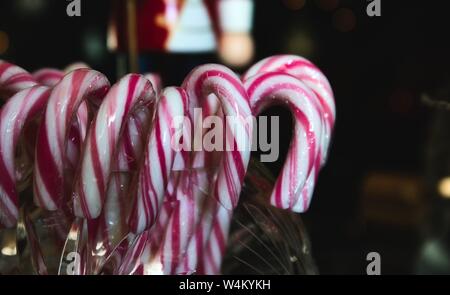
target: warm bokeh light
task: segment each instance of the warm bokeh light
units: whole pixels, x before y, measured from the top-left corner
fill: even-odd
[[[341,8],[335,12],[333,16],[333,21],[334,27],[339,31],[344,32],[348,32],[353,31],[356,25],[356,19],[355,15],[352,10],[351,10],[347,8]]]
[[[48,5],[50,1],[42,0],[15,0],[14,3],[14,9],[16,14],[21,16],[23,17],[24,15],[28,17],[38,17],[44,13],[48,9]]]
[[[219,47],[219,54],[224,63],[231,66],[240,67],[247,65],[252,59],[254,54],[254,46],[253,41],[250,35],[245,33],[227,33],[222,36]]]
[[[315,50],[315,44],[312,38],[308,32],[304,31],[294,30],[288,37],[286,47],[287,52],[294,54],[298,54],[307,58],[311,58]]]
[[[103,32],[94,28],[89,28],[85,33],[83,37],[83,43],[84,54],[86,59],[92,62],[94,61],[98,62],[102,61],[105,56],[106,52],[106,48],[103,37]]]
[[[114,22],[110,22],[108,25],[107,32],[107,46],[108,50],[113,52],[117,50],[118,48],[118,41],[117,30],[116,26]]]
[[[157,257],[146,263],[144,265],[144,275],[164,275],[163,268],[164,268],[159,258],[161,254],[159,253],[158,255],[154,255]]]
[[[1,253],[6,256],[15,256],[17,253],[15,245],[14,247],[6,247],[2,248],[2,249]]]
[[[438,184],[438,190],[441,196],[445,198],[449,198],[450,200],[450,176],[448,177],[446,177],[440,180]]]
[[[339,4],[339,0],[315,0],[316,5],[321,9],[328,11],[331,11],[337,8]]]
[[[304,7],[306,0],[283,0],[284,5],[289,9],[294,10],[298,10]]]
[[[4,31],[0,31],[0,54],[5,54],[9,47],[9,36]]]
[[[2,240],[1,251],[2,255],[9,256],[14,256],[17,254],[16,241],[15,235],[10,232],[6,232]]]

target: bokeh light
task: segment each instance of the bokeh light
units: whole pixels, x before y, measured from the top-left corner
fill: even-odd
[[[450,176],[448,177],[446,177],[440,180],[438,186],[438,190],[441,196],[445,198],[449,198],[450,200]]]
[[[306,0],[283,0],[284,5],[289,9],[292,10],[298,10],[302,8],[303,8],[306,3]]]
[[[83,37],[83,50],[87,60],[92,63],[100,63],[104,59],[107,52],[106,43],[104,39],[104,35],[102,31],[93,28],[89,28],[86,32]]]
[[[356,19],[355,15],[351,9],[345,8],[340,8],[334,13],[333,18],[333,24],[336,29],[341,32],[349,32],[355,29],[356,23]]]
[[[14,3],[15,5],[14,10],[15,8],[15,13],[19,15],[20,16],[35,16],[39,15],[43,13],[47,10],[47,6],[49,1],[45,0],[15,0]]]
[[[299,55],[303,56],[307,58],[311,58],[315,50],[315,45],[314,41],[309,33],[306,31],[293,30],[288,36],[286,47],[286,51],[290,53]]]
[[[7,51],[9,47],[9,37],[7,33],[3,31],[0,31],[0,54],[5,54]]]
[[[236,67],[241,67],[246,65],[252,60],[254,53],[254,46],[253,41],[250,35],[244,33],[242,34],[238,33],[234,34],[230,33],[231,34],[224,34],[220,42],[219,53],[220,57],[225,64]]]
[[[14,232],[10,231],[4,231],[2,239],[0,245],[1,250],[1,254],[5,256],[14,256],[17,254],[16,241],[16,237]]]
[[[326,11],[331,11],[337,8],[339,4],[339,0],[315,0],[316,5],[321,9],[322,9]]]

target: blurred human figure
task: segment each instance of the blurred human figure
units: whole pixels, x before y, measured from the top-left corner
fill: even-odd
[[[253,54],[253,41],[251,35],[254,0],[115,0],[113,4],[112,16],[108,34],[108,47],[118,53],[119,61],[127,56],[128,46],[131,39],[128,35],[127,25],[129,21],[126,6],[128,1],[135,1],[135,8],[136,38],[140,72],[156,71],[162,74],[164,83],[178,83],[196,65],[216,60],[217,52],[224,63],[236,67],[244,66],[251,61]]]

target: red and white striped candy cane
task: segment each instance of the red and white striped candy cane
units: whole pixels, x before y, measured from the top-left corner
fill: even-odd
[[[25,125],[33,119],[44,109],[50,94],[50,89],[43,86],[34,86],[34,87],[23,90],[12,96],[2,108],[0,112],[0,208],[0,223],[7,227],[11,227],[15,226],[18,216],[18,193],[16,188],[16,184],[19,176],[16,169],[15,160],[15,153],[19,139]]]
[[[202,255],[198,265],[197,274],[213,275],[217,275],[221,273],[221,265],[226,251],[229,232],[229,230],[233,215],[231,211],[218,204],[212,220],[212,227],[209,235],[205,242],[205,250],[204,255]]]
[[[163,274],[163,267],[161,261],[161,257],[160,253],[161,243],[167,224],[168,219],[171,213],[173,206],[173,202],[164,202],[161,207],[156,223],[152,228],[134,237],[131,236],[131,244],[130,242],[126,245],[125,253],[118,253],[120,260],[119,270],[114,274],[145,274],[149,275],[156,274]],[[137,247],[142,247],[136,253]]]
[[[224,135],[224,141],[226,146],[217,173],[217,180],[214,185],[213,194],[222,205],[231,210],[237,205],[238,199],[250,156],[252,131],[252,127],[251,113],[248,101],[248,96],[243,85],[235,74],[225,66],[212,64],[208,64],[193,69],[183,83],[183,88],[185,88],[188,94],[190,102],[190,112],[192,121],[198,124],[200,118],[194,118],[194,109],[205,105],[204,102],[209,99],[210,95],[215,95],[219,102],[224,117],[226,118],[224,124],[226,131]]]
[[[186,250],[190,239],[194,233],[196,221],[196,216],[200,215],[201,204],[197,203],[198,198],[194,197],[194,194],[200,192],[192,187],[191,177],[182,174],[189,174],[189,171],[183,171],[180,177],[180,181],[177,187],[176,194],[176,200],[173,201],[174,205],[172,213],[169,217],[167,227],[161,241],[161,262],[163,266],[163,270],[164,274],[178,274],[177,271],[178,266],[181,262],[186,254]]]
[[[6,99],[8,98],[17,92],[33,86],[37,85],[35,80],[30,73],[19,67],[15,65],[2,60],[0,60],[0,98]]]
[[[37,71],[32,74],[33,78],[39,83],[46,86],[52,87],[56,85],[64,76],[64,72],[57,69],[49,68],[44,68]]]
[[[144,77],[148,79],[152,84],[156,93],[159,94],[163,88],[163,85],[162,80],[160,75],[156,73],[146,73],[148,74],[144,74]]]
[[[174,145],[177,136],[182,134],[183,122],[184,118],[187,113],[187,96],[184,90],[180,88],[168,87],[163,90],[158,102],[153,123],[148,141],[145,148],[144,159],[135,182],[136,188],[134,203],[130,215],[129,222],[130,230],[135,233],[140,233],[152,226],[157,218],[170,177],[176,151]]]
[[[76,216],[91,219],[96,218],[100,215],[105,199],[107,192],[107,187],[117,156],[119,140],[122,133],[125,128],[130,117],[143,109],[148,108],[150,104],[154,102],[155,94],[150,82],[142,76],[137,74],[129,74],[116,83],[107,94],[100,106],[87,134],[85,149],[82,157],[80,170],[74,186],[74,209]]]
[[[73,122],[71,129],[69,133],[67,145],[67,156],[71,170],[75,170],[79,157],[81,148],[81,144],[85,136],[88,123],[88,108],[86,103],[82,102],[77,112],[77,116],[76,121]],[[57,69],[49,68],[44,68],[32,73],[33,77],[37,82],[41,84],[49,87],[53,87],[61,81],[65,74],[63,71]]]
[[[197,195],[196,198],[197,202],[195,204],[198,214],[193,235],[190,237],[188,245],[180,262],[177,268],[177,273],[203,273],[203,269],[200,268],[203,266],[202,260],[206,252],[205,250],[208,243],[209,236],[210,237],[215,214],[219,206],[224,208],[216,199],[210,196],[203,196]],[[231,211],[226,209],[227,211]]]
[[[139,167],[138,162],[142,154],[144,145],[147,138],[147,132],[152,113],[151,110],[142,109],[140,112],[130,117],[119,144],[119,150],[116,163],[109,183],[104,208],[100,217],[99,238],[109,251],[125,236],[127,229],[127,209],[129,209],[129,193],[128,193],[130,181],[133,173],[137,173]]]
[[[149,242],[151,235],[151,231],[144,231],[144,232],[136,236],[133,241],[129,244],[128,248],[122,259],[121,264],[118,269],[117,272],[118,275],[129,275],[135,273],[142,264],[143,261],[148,254],[149,250]]]
[[[301,211],[304,206],[301,201],[306,199],[310,200],[312,196],[320,167],[324,164],[327,157],[328,149],[335,120],[335,103],[332,89],[325,75],[312,63],[308,60],[302,57],[293,55],[277,55],[262,60],[251,67],[243,77],[244,80],[253,75],[263,72],[281,72],[289,74],[299,79],[315,92],[322,108],[322,114],[323,118],[321,150],[316,159],[317,163],[308,177],[304,188],[301,192],[302,196],[294,207],[294,211]]]
[[[190,187],[195,185],[189,199],[179,201],[186,206],[177,206],[172,215],[172,220],[187,212],[193,212],[194,216],[188,219],[192,220],[192,234],[183,234],[184,227],[173,227],[168,233],[173,235],[171,239],[166,237],[164,243],[171,246],[163,254],[171,257],[171,261],[178,261],[177,273],[182,273],[195,271],[199,257],[204,253],[205,240],[210,234],[218,200],[227,211],[233,209],[237,204],[250,156],[250,145],[253,128],[247,94],[238,77],[226,67],[218,65],[206,65],[195,68],[184,81],[183,86],[187,91],[190,99],[190,111],[193,121],[201,124],[200,118],[194,118],[194,108],[199,107],[206,110],[206,114],[216,114],[220,108],[221,120],[225,119],[224,125],[226,129],[224,139],[230,148],[224,151],[216,171],[194,171],[190,177]],[[205,197],[202,190],[208,183],[212,185],[212,196]],[[213,94],[218,100],[218,105],[214,106],[211,100]],[[168,224],[178,224],[176,221]],[[178,243],[172,243],[175,238]],[[200,154],[207,154],[202,150]],[[172,266],[169,271],[174,271]],[[182,224],[185,228],[187,224]]]
[[[165,232],[169,222],[169,219],[173,211],[174,205],[175,207],[175,202],[171,201],[164,201],[161,206],[160,211],[154,226],[150,229],[152,233],[150,238],[152,246],[152,253],[157,253],[160,249],[162,245],[161,241],[163,240]]]
[[[104,97],[109,88],[109,83],[106,77],[102,74],[96,71],[85,69],[81,69],[72,72],[64,77],[52,90],[42,121],[38,131],[35,159],[34,172],[34,196],[36,204],[48,210],[55,210],[62,205],[65,193],[65,181],[69,181],[66,177],[64,169],[68,161],[65,146],[75,115],[82,101],[88,99],[96,104]]]
[[[225,253],[229,228],[232,216],[232,210],[229,210],[220,204],[218,200],[210,196],[208,192],[204,192],[201,188],[205,186],[205,182],[210,181],[210,176],[203,172],[198,172],[195,185],[199,187],[193,191],[195,201],[194,205],[195,227],[193,236],[190,237],[188,245],[184,252],[180,253],[181,258],[176,270],[176,274],[188,273],[205,274],[219,274],[223,256]]]
[[[262,60],[254,65],[244,74],[243,79],[244,81],[256,74],[266,72],[281,72],[289,74],[299,79],[306,84],[309,88],[313,90],[319,100],[321,106],[324,119],[322,139],[322,161],[325,161],[329,143],[331,138],[331,134],[333,130],[336,114],[334,97],[332,89],[328,80],[318,67],[308,60],[302,57],[294,55],[277,55]]]
[[[91,69],[91,67],[85,63],[83,62],[74,62],[65,67],[63,71],[65,73],[69,73],[75,70],[82,69]]]
[[[279,208],[295,210],[299,212],[305,211],[309,205],[310,200],[305,197],[309,197],[302,193],[306,180],[317,163],[316,159],[320,150],[322,123],[321,110],[318,99],[311,89],[298,79],[290,75],[273,72],[274,73],[264,73],[253,76],[246,80],[245,85],[248,94],[251,107],[254,115],[261,113],[265,109],[274,104],[284,104],[290,109],[294,118],[295,125],[291,145],[282,170],[276,181],[274,189],[271,196],[271,204]],[[301,201],[301,206],[295,206],[301,195],[305,198]]]

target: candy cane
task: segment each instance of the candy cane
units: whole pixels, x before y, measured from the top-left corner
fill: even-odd
[[[219,100],[220,106],[224,116],[226,116],[225,125],[226,131],[224,137],[229,150],[225,151],[217,173],[217,181],[214,185],[214,195],[220,203],[228,209],[233,209],[237,204],[242,184],[246,171],[250,155],[250,148],[252,132],[252,125],[251,114],[248,102],[248,96],[242,84],[237,76],[225,66],[210,64],[197,67],[191,72],[182,84],[187,91],[190,101],[190,111],[193,122],[198,123],[199,118],[193,118],[194,114],[194,108],[203,106],[206,99],[213,95]]]
[[[204,273],[202,268],[203,264],[202,260],[206,252],[205,249],[208,243],[209,236],[210,237],[215,214],[219,205],[223,208],[217,200],[210,196],[201,196],[199,193],[196,197],[197,202],[194,205],[197,210],[198,214],[193,235],[189,238],[189,242],[187,247],[182,254],[184,255],[177,267],[176,273]]]
[[[194,205],[195,227],[193,236],[190,237],[188,246],[185,252],[180,253],[180,262],[177,266],[176,272],[171,274],[187,274],[191,273],[202,274],[219,274],[222,260],[225,253],[229,228],[232,216],[232,211],[227,209],[223,206],[206,192],[201,191],[201,189],[194,189]],[[209,181],[210,176],[204,172],[200,172],[196,178],[197,184],[199,188],[204,187],[205,183]]]
[[[263,73],[251,77],[244,83],[249,96],[250,104],[254,114],[258,114],[266,108],[274,104],[284,104],[290,109],[294,117],[295,126],[290,148],[281,173],[276,182],[274,190],[271,196],[271,204],[277,207],[287,209],[296,210],[296,212],[303,212],[309,205],[310,199],[303,199],[301,206],[295,206],[299,198],[305,184],[307,178],[317,163],[316,159],[320,149],[319,145],[321,138],[322,124],[321,109],[317,98],[313,91],[302,82],[290,75],[277,73]]]
[[[82,102],[77,112],[77,116],[76,121],[74,121],[70,130],[69,133],[67,145],[67,156],[70,167],[70,170],[74,170],[77,164],[80,152],[82,139],[84,139],[86,132],[88,121],[88,108],[86,103]],[[46,86],[53,87],[61,81],[65,74],[64,72],[57,69],[49,68],[45,68],[37,71],[32,74],[34,79],[39,83]]]
[[[138,269],[141,264],[142,266],[142,261],[149,251],[148,247],[151,234],[151,231],[144,231],[144,232],[136,236],[129,246],[125,254],[122,259],[121,264],[118,269],[117,272],[118,275],[124,275],[133,274]]]
[[[139,167],[138,162],[141,156],[145,142],[147,138],[147,131],[151,117],[151,110],[142,109],[138,114],[131,116],[120,142],[117,162],[108,185],[107,195],[104,208],[100,217],[101,221],[99,229],[99,239],[105,246],[107,250],[111,250],[113,246],[125,236],[127,229],[126,223],[127,219],[128,199],[129,194],[128,191],[131,177],[133,173],[137,173]]]
[[[18,216],[18,195],[15,182],[19,181],[15,163],[15,151],[17,147],[19,139],[25,125],[33,119],[44,109],[50,94],[50,89],[43,86],[34,86],[34,87],[23,90],[12,96],[2,108],[0,112],[0,202],[0,223],[7,227],[11,227],[16,224]]]
[[[19,91],[36,85],[37,84],[33,77],[28,72],[21,68],[17,66],[2,60],[0,60],[0,98],[8,98],[12,95]]]
[[[311,62],[305,58],[293,55],[277,55],[262,60],[254,65],[244,74],[243,79],[244,81],[256,74],[266,72],[281,72],[289,74],[299,79],[312,89],[319,100],[321,106],[324,119],[322,139],[322,161],[325,161],[329,143],[333,129],[336,115],[334,98],[331,86],[324,74]]]
[[[74,187],[74,206],[76,216],[91,219],[96,218],[100,215],[107,191],[107,185],[110,178],[114,162],[117,157],[118,145],[121,134],[131,115],[139,112],[141,108],[147,108],[154,100],[154,92],[151,83],[141,75],[133,74],[129,74],[123,78],[113,86],[104,99],[87,134],[86,145],[81,162],[80,174],[76,180]]]
[[[37,71],[32,74],[33,78],[39,83],[46,86],[52,87],[56,85],[64,76],[64,72],[56,69],[49,68],[45,68]]]
[[[128,242],[124,250],[123,253],[117,253],[120,259],[120,263],[118,269],[114,274],[163,274],[163,271],[159,253],[164,232],[167,226],[167,222],[173,208],[173,202],[164,202],[161,207],[156,223],[152,228],[134,237],[131,242]]]
[[[164,274],[177,274],[177,268],[184,257],[190,238],[194,233],[195,226],[196,222],[195,218],[199,215],[200,206],[196,202],[197,198],[193,197],[196,192],[192,187],[191,178],[183,174],[189,173],[189,171],[183,171],[180,177],[180,182],[177,187],[176,196],[172,213],[169,217],[166,230],[165,230],[161,244],[161,261]]]
[[[332,89],[327,79],[321,71],[312,63],[306,59],[295,55],[280,55],[267,58],[257,63],[249,69],[242,79],[246,80],[251,76],[261,72],[272,72],[270,71],[283,72],[295,76],[313,90],[319,100],[322,110],[323,122],[321,150],[316,159],[317,162],[307,179],[305,186],[301,193],[302,197],[294,206],[294,211],[301,211],[303,206],[302,201],[306,199],[310,200],[312,196],[320,167],[326,161],[331,134],[333,130],[335,119],[335,104]]]
[[[82,69],[91,69],[91,67],[85,63],[83,62],[75,62],[68,65],[68,66],[64,68],[63,72],[65,73],[69,73],[75,70]]]
[[[76,113],[80,103],[86,99],[96,103],[102,99],[109,88],[109,83],[106,77],[100,73],[92,70],[83,69],[72,72],[64,77],[54,88],[51,93],[42,122],[38,131],[34,171],[34,196],[36,204],[48,210],[55,210],[62,205],[65,188],[65,181],[68,180],[64,170],[67,160],[65,144],[72,123],[72,119]]]
[[[156,93],[159,94],[163,88],[161,87],[163,86],[161,78],[157,73],[146,73],[148,74],[144,74],[144,77],[148,79],[152,84]]]
[[[215,214],[217,201],[221,202],[226,210],[233,209],[237,204],[243,180],[247,167],[250,155],[250,145],[252,130],[252,121],[250,117],[250,111],[247,94],[243,86],[236,75],[226,67],[218,65],[206,65],[195,68],[184,81],[183,86],[188,92],[191,106],[190,112],[194,122],[199,122],[199,118],[194,118],[194,108],[201,106],[210,114],[216,114],[219,106],[221,109],[222,119],[227,118],[225,122],[227,131],[225,137],[227,143],[231,143],[231,150],[225,151],[218,168],[217,172],[211,171],[194,172],[190,181],[195,181],[197,186],[181,203],[172,213],[172,219],[178,219],[182,214],[191,211],[194,216],[190,218],[191,224],[186,234],[186,224],[181,224],[185,227],[174,227],[168,232],[171,237],[164,240],[164,244],[171,245],[163,254],[169,256],[171,262],[179,262],[177,272],[186,272],[195,271],[199,253],[204,254],[205,237],[209,236]],[[206,186],[205,182],[212,182],[212,201],[204,197],[199,190]],[[215,108],[211,101],[211,94],[219,100],[219,105]],[[169,224],[180,224],[170,220]],[[172,265],[168,270],[173,271],[174,267]],[[209,208],[211,201],[214,207]],[[176,244],[172,241],[176,239]],[[233,121],[236,125],[232,126]],[[186,257],[181,260],[182,256]],[[205,154],[202,150],[201,154]],[[192,234],[188,233],[192,230]]]
[[[232,211],[228,210],[222,206],[218,205],[212,220],[212,227],[211,234],[207,238],[204,249],[205,249],[204,255],[201,256],[197,270],[198,274],[212,275],[216,275],[220,274],[221,267],[223,258],[226,251],[229,230],[232,218]]]
[[[157,107],[154,121],[148,142],[147,143],[143,163],[136,182],[136,187],[135,200],[129,220],[130,230],[135,233],[140,233],[152,226],[157,217],[170,176],[170,172],[174,162],[175,154],[175,150],[173,145],[175,137],[183,127],[176,119],[183,119],[187,109],[187,97],[185,91],[180,88],[168,87],[162,92]]]

